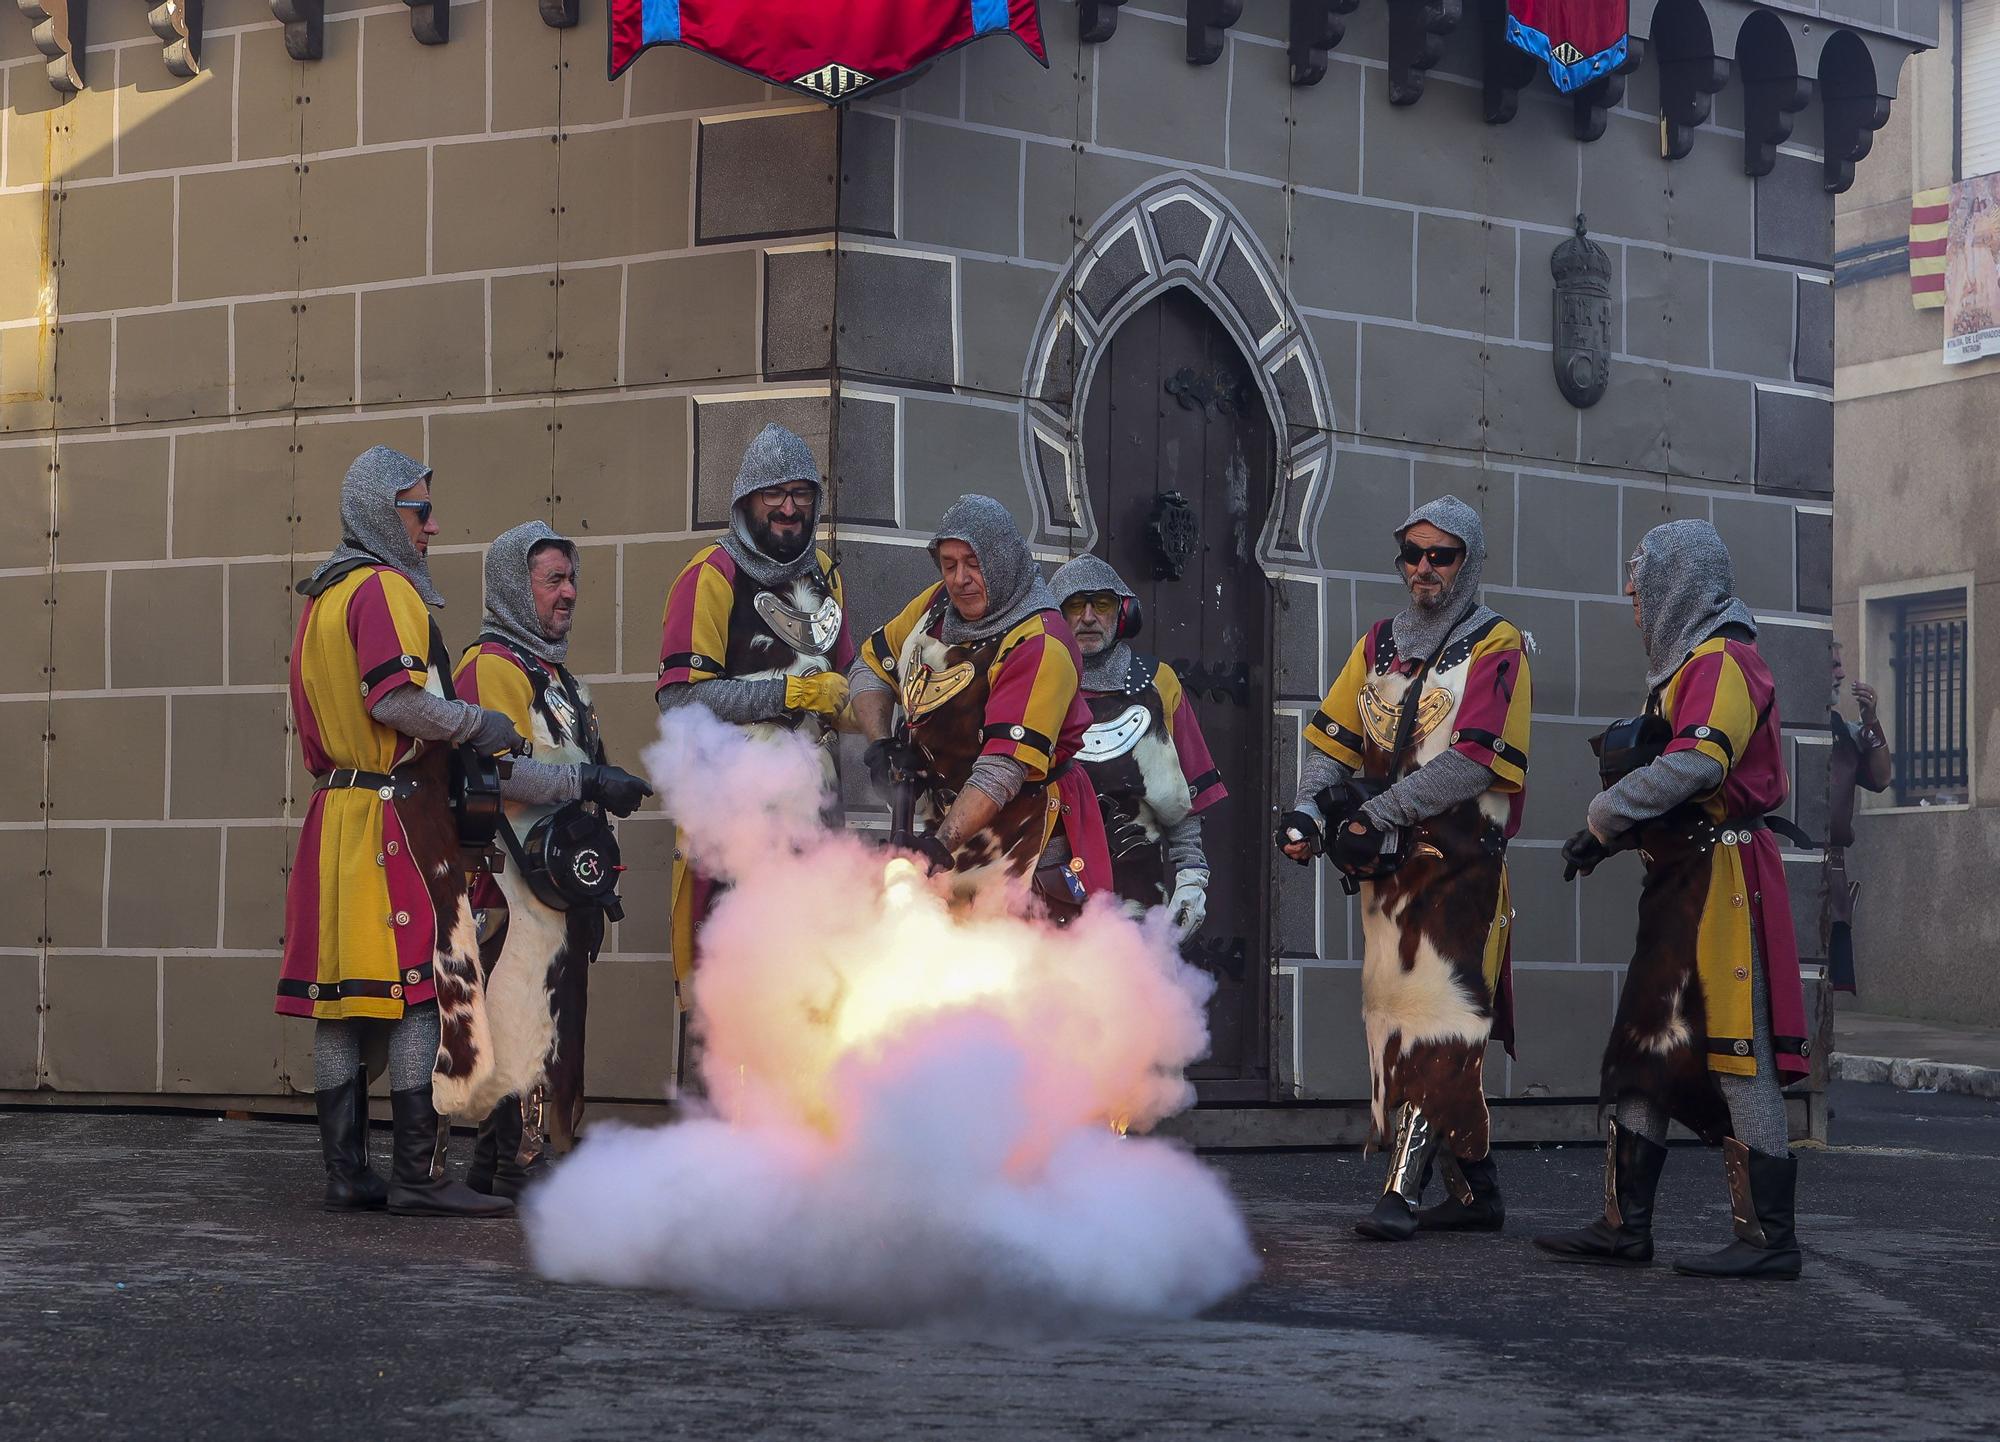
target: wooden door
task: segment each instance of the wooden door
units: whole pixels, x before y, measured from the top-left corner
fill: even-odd
[[[1218,980],[1210,1010],[1211,1056],[1191,1072],[1204,1101],[1261,1100],[1269,1097],[1269,908],[1267,859],[1271,788],[1273,588],[1254,556],[1273,492],[1276,439],[1249,363],[1204,303],[1176,287],[1135,313],[1111,338],[1087,397],[1084,428],[1085,477],[1100,533],[1097,548],[1141,597],[1147,620],[1135,646],[1170,663],[1183,680],[1230,796],[1204,814],[1204,840],[1212,868],[1207,923],[1187,954]],[[1171,538],[1178,517],[1183,541],[1177,548]]]

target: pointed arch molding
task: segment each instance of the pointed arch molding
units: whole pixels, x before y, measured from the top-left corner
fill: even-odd
[[[1332,478],[1334,417],[1318,349],[1269,256],[1241,214],[1213,189],[1184,172],[1157,179],[1112,207],[1093,229],[1051,292],[1033,334],[1022,389],[1022,455],[1034,507],[1037,543],[1088,551],[1100,537],[1084,480],[1081,435],[1085,400],[1109,339],[1132,314],[1171,287],[1184,287],[1210,308],[1248,359],[1275,429],[1278,459],[1271,511],[1258,541],[1258,560],[1270,570],[1317,566],[1317,522]]]

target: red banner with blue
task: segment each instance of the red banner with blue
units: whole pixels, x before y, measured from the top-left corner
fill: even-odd
[[[907,74],[940,55],[990,34],[1011,34],[1044,66],[1048,65],[1037,0],[610,0],[609,76],[615,79],[646,47],[682,44],[765,80],[831,102],[853,99]]]
[[[1543,61],[1557,90],[1567,93],[1575,91],[1612,72],[1626,61],[1628,50],[1628,0],[1507,0],[1506,37],[1510,43]]]

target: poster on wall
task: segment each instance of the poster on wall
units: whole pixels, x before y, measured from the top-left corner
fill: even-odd
[[[950,51],[989,35],[1012,35],[1045,69],[1048,64],[1037,0],[610,0],[609,77],[615,80],[648,47],[674,44],[695,50],[770,82],[831,103],[860,98]]]
[[[1951,365],[2000,354],[2000,174],[1989,174],[1958,182],[1952,187],[1945,271],[1945,333],[1943,361]]]

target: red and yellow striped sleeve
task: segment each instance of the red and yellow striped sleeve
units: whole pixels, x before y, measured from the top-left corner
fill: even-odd
[[[1504,792],[1519,792],[1525,784],[1532,703],[1532,686],[1522,636],[1512,624],[1503,621],[1495,625],[1472,651],[1465,686],[1454,724],[1452,748],[1490,770],[1496,779],[1493,789]]]
[[[1053,766],[1054,753],[1080,686],[1079,666],[1071,646],[1049,633],[1040,612],[1017,625],[1003,641],[989,672],[989,687],[981,754],[1008,757],[1025,767],[1031,780],[1041,780]]]
[[[454,676],[454,688],[459,699],[507,715],[521,736],[531,739],[534,735],[533,717],[534,683],[517,660],[503,648],[488,643],[472,648],[463,657]]]
[[[1169,737],[1174,744],[1181,769],[1189,787],[1192,811],[1198,813],[1228,796],[1219,768],[1215,765],[1191,702],[1178,676],[1170,665],[1161,661],[1154,674],[1154,685],[1159,694]]]
[[[659,679],[655,693],[671,685],[715,679],[723,676],[730,615],[734,604],[733,564],[722,547],[710,545],[691,558],[670,589],[664,610]]]
[[[1304,731],[1304,740],[1352,771],[1359,772],[1364,764],[1364,740],[1362,736],[1359,697],[1368,675],[1368,637],[1365,633],[1356,643],[1347,661]]]
[[[392,568],[378,568],[349,593],[344,619],[349,637],[353,644],[366,706],[371,708],[382,696],[404,684],[425,685],[429,675],[430,614],[411,582]]]
[[[1742,758],[1759,723],[1760,710],[1770,699],[1768,686],[1754,688],[1723,638],[1714,638],[1700,645],[1677,673],[1664,699],[1664,709],[1674,734],[1665,749],[1665,755],[1692,749],[1718,762],[1727,775]]]
[[[920,626],[942,587],[941,581],[923,590],[897,614],[871,635],[861,649],[861,656],[871,671],[890,686],[901,689],[896,672],[897,660],[911,632]]]

